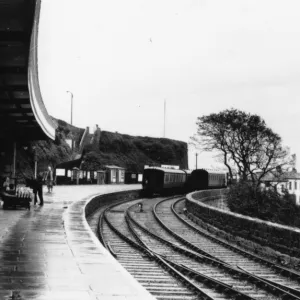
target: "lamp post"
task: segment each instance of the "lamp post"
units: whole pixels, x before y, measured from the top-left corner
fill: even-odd
[[[35,146],[32,147],[32,148],[34,152],[34,177],[36,180],[37,176],[37,151]]]
[[[196,155],[196,170],[197,168],[197,161],[198,153],[194,154]]]
[[[71,94],[71,125],[73,125],[73,93],[69,91],[66,91],[66,92]]]

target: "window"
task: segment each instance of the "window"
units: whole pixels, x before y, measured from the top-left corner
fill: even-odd
[[[116,170],[111,170],[111,182],[116,182]]]
[[[168,182],[169,180],[169,174],[165,174],[165,182]]]
[[[292,188],[292,182],[289,182],[289,190],[293,189]]]
[[[295,181],[294,184],[294,189],[297,190],[297,181]]]

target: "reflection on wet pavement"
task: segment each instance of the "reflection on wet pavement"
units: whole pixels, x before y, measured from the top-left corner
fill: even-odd
[[[1,241],[0,248],[0,299],[66,300],[105,299],[114,299],[108,296],[113,295],[113,285],[108,282],[114,273],[109,274],[111,269],[107,269],[108,264],[107,257],[103,254],[103,250],[93,243],[89,235],[83,227],[84,222],[76,210],[80,208],[91,195],[127,189],[138,189],[141,185],[103,186],[94,186],[57,186],[52,194],[44,193],[44,206],[32,206],[30,211],[21,209],[17,210],[0,210],[0,237]],[[121,289],[124,294],[132,295],[132,288],[120,282]],[[66,208],[74,201],[79,201],[73,206],[73,211]],[[67,211],[67,216],[65,224],[63,218]],[[103,283],[99,283],[102,278]]]

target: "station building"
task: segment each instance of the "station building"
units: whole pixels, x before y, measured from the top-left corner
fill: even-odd
[[[81,157],[78,159],[62,163],[56,166],[55,172],[56,180],[56,184],[120,184],[125,183],[125,168],[113,165],[105,165],[102,169],[98,170],[86,170],[82,169],[82,165],[83,161]]]

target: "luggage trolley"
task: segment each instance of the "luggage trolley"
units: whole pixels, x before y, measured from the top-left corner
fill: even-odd
[[[27,188],[16,188],[16,180],[11,178],[11,182],[12,181],[10,190],[6,191],[2,191],[0,195],[1,199],[3,202],[3,209],[7,209],[11,207],[12,208],[23,207],[29,210],[30,210],[30,203],[32,200],[33,195],[31,191]]]

